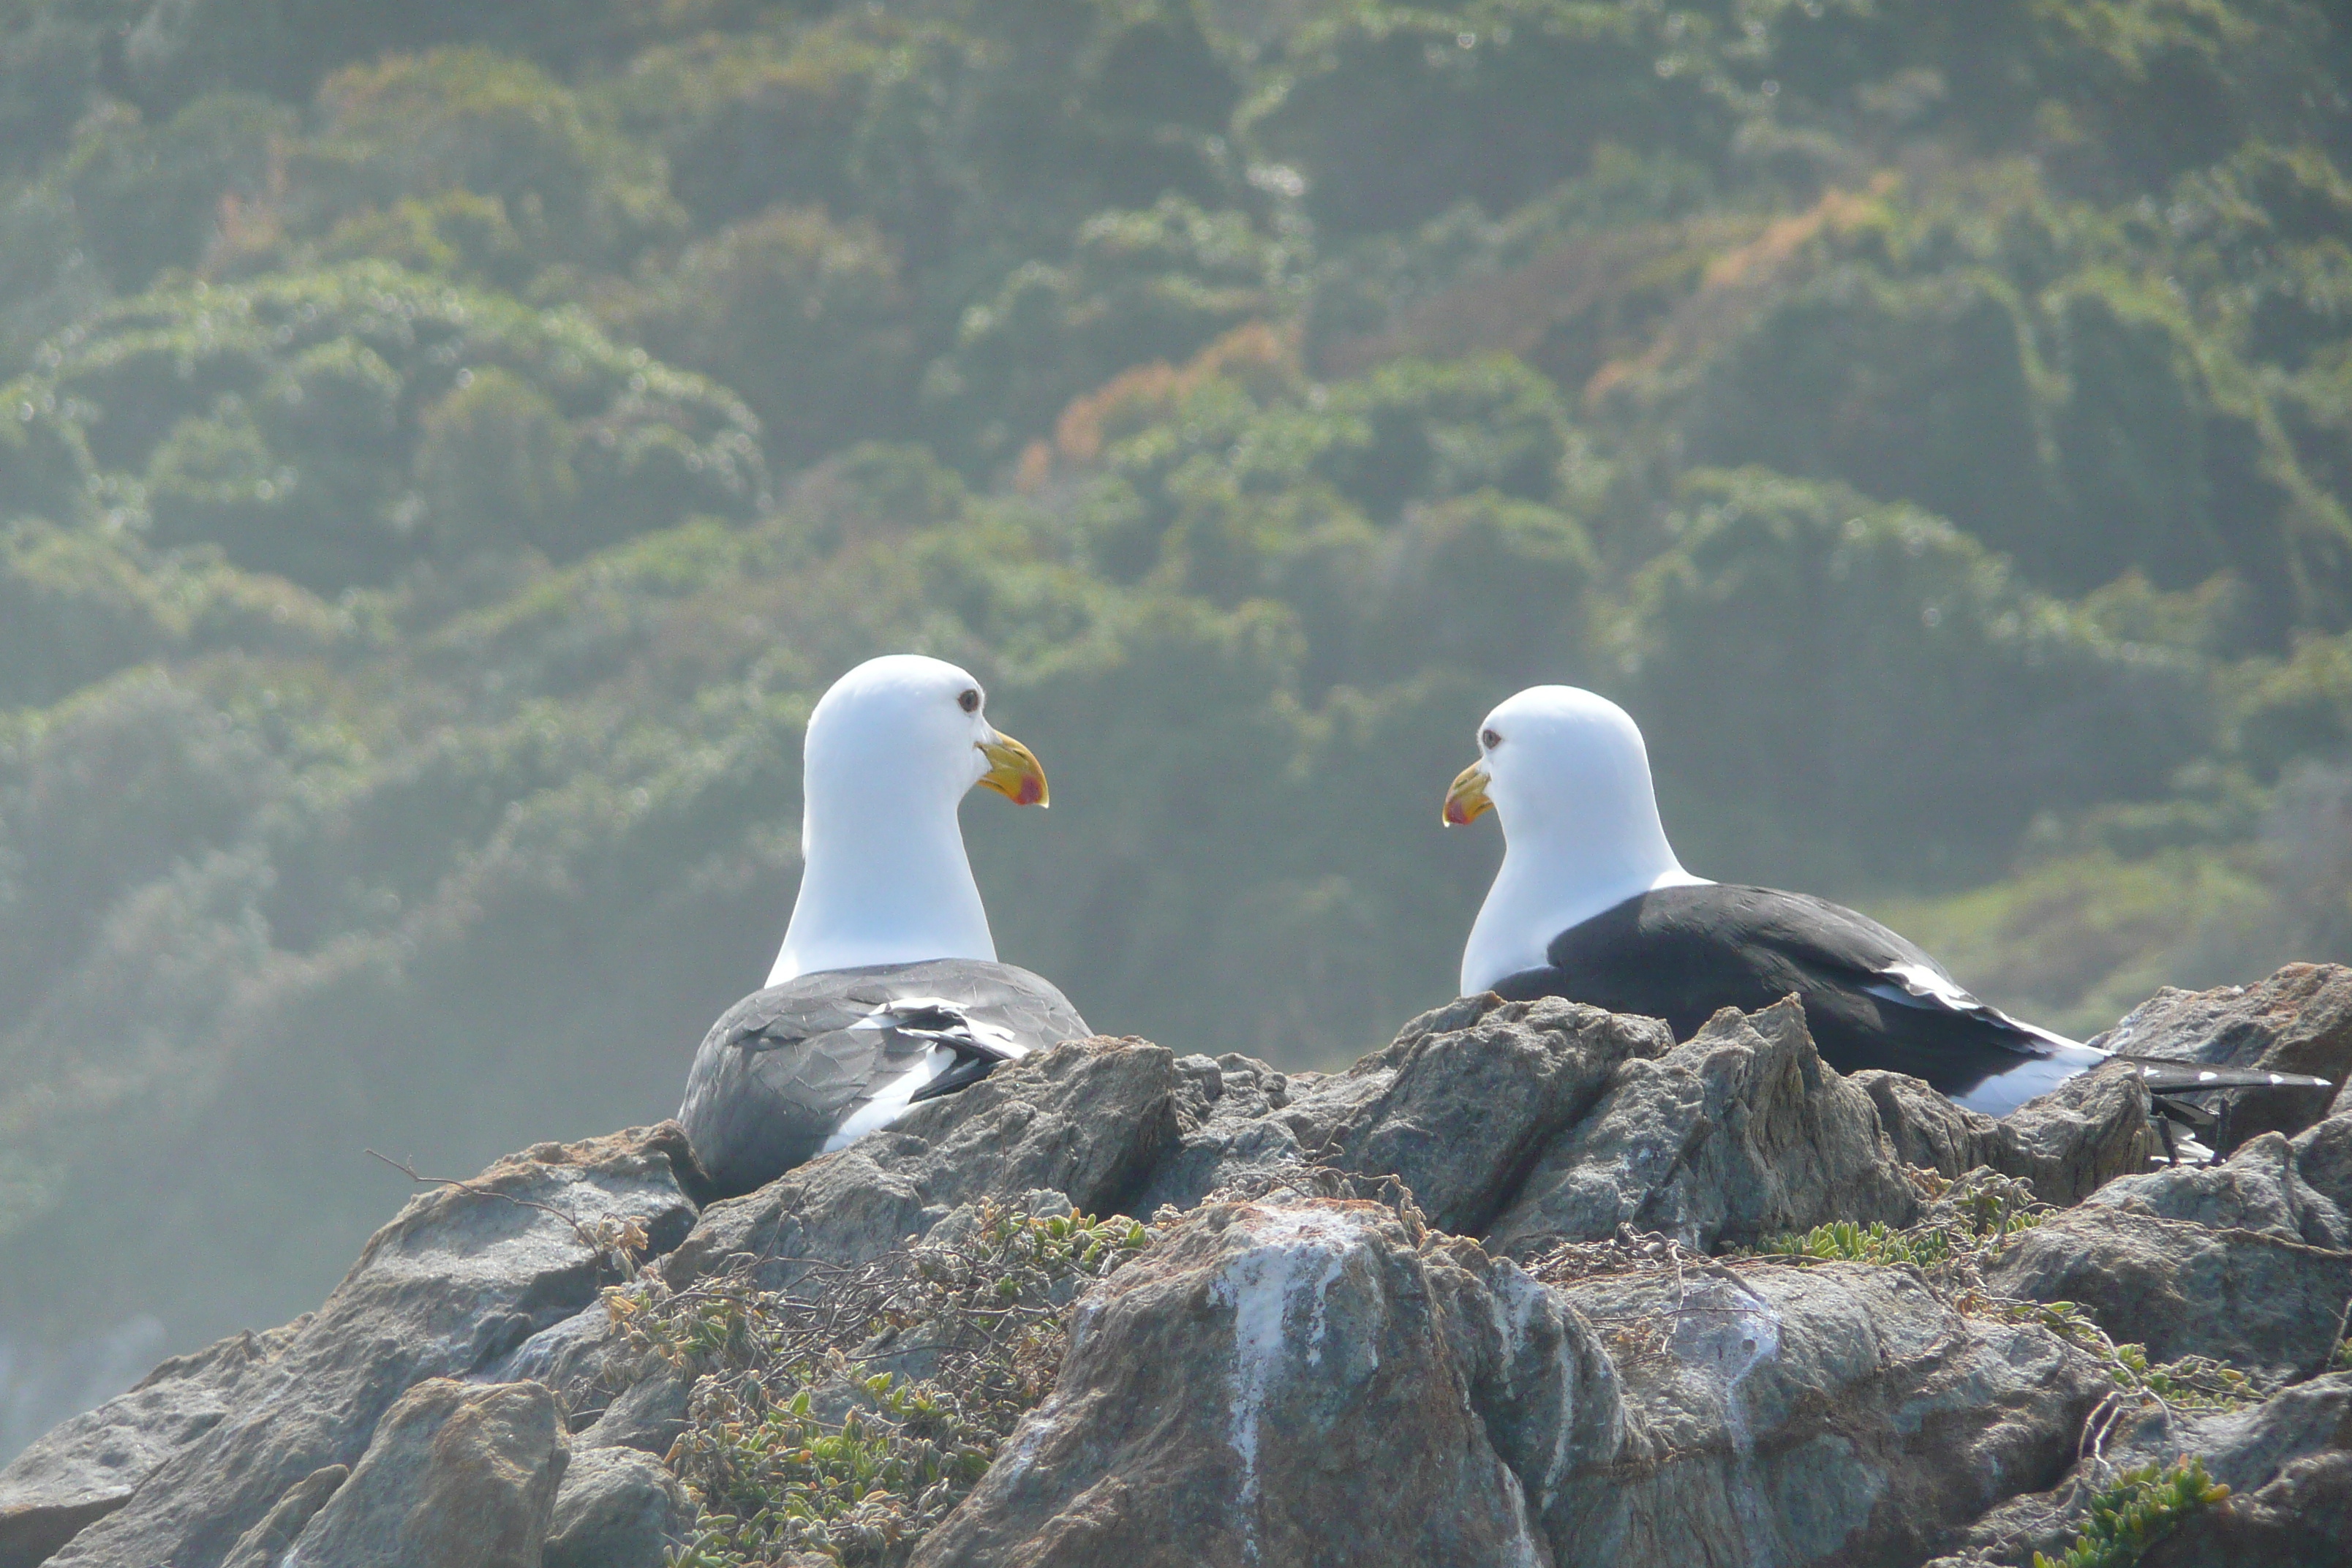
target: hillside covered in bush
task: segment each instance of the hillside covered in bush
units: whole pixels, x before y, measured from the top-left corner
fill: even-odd
[[[1996,999],[2087,1033],[2157,986],[2255,979],[2282,959],[2352,957],[2352,29],[2320,0],[1477,0],[1453,10],[1221,0],[520,0],[496,6],[278,0],[0,0],[0,1455],[163,1352],[315,1301],[404,1184],[365,1150],[456,1174],[504,1150],[666,1115],[706,1023],[766,973],[795,884],[799,728],[831,676],[869,653],[918,647],[969,665],[1054,777],[1051,816],[973,806],[966,826],[1003,955],[1055,976],[1098,1029],[1302,1067],[1349,1061],[1445,997],[1498,840],[1437,830],[1436,803],[1490,702],[1539,679],[1595,685],[1645,724],[1676,845],[1700,874],[1806,887],[1895,918]]]

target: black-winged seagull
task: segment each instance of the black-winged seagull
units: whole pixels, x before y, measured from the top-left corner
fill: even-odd
[[[957,821],[961,798],[976,784],[1024,805],[1048,804],[1047,780],[1034,754],[988,723],[983,689],[968,672],[936,658],[901,654],[872,659],[843,675],[815,705],[805,733],[802,883],[783,942],[765,988],[741,1000],[717,1021],[697,1051],[679,1115],[704,1171],[722,1194],[740,1194],[897,1119],[916,1103],[964,1088],[1007,1060],[1092,1032],[1063,994],[1042,976],[999,962]]]
[[[1446,826],[1465,825],[1493,808],[1506,834],[1506,856],[1465,946],[1461,993],[1492,992],[1517,1001],[1552,994],[1664,1021],[1685,1039],[1723,1006],[1752,1011],[1797,994],[1823,1059],[1842,1072],[1882,1068],[1918,1077],[1961,1105],[1998,1117],[2109,1058],[2109,1053],[2011,1017],[1972,995],[1917,945],[1858,912],[1809,895],[1707,881],[1685,871],[1662,829],[1642,733],[1618,705],[1582,689],[1548,684],[1525,689],[1493,710],[1479,731],[1480,759],[1455,777],[1442,808]],[[2326,1088],[2325,1079],[2144,1058],[2135,1058],[2152,1095],[2284,1085]]]

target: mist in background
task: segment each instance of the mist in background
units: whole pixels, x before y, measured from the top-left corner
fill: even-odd
[[[1301,1068],[1341,1066],[1447,996],[1500,836],[1437,829],[1437,803],[1489,704],[1534,680],[1585,682],[1627,703],[1649,733],[1670,834],[1696,872],[1818,890],[1895,921],[2002,1005],[2087,1034],[2163,984],[2212,985],[2352,947],[2352,32],[2320,0],[1492,1],[1449,12],[1148,0],[908,2],[0,0],[0,1457],[172,1354],[312,1306],[410,1188],[368,1149],[457,1177],[507,1151],[666,1116],[707,1023],[767,973],[797,881],[799,736],[815,694],[855,660],[914,648],[966,663],[1055,781],[1050,816],[971,801],[964,823],[1003,956],[1055,977],[1098,1028]]]

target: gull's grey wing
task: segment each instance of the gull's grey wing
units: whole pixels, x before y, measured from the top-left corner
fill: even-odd
[[[746,997],[715,1023],[698,1051],[679,1113],[699,1161],[721,1193],[747,1192],[821,1152],[839,1129],[896,1084],[898,1107],[960,1089],[985,1076],[998,1062],[1091,1033],[1082,1017],[1051,983],[1014,966],[968,960],[940,960],[811,973]],[[914,1072],[929,1074],[918,1088],[899,1081]]]

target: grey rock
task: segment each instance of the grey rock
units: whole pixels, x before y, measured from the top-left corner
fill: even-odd
[[[1688,1041],[1659,1057],[1633,1056],[1620,1061],[1597,1106],[1546,1148],[1486,1238],[1493,1249],[1526,1257],[1561,1241],[1604,1239],[1624,1226],[1665,1233],[1702,1251],[1840,1219],[1909,1224],[1918,1211],[1919,1191],[1897,1162],[1869,1097],[1821,1062],[1799,1005],[1792,998],[1748,1016],[1727,1008]]]
[[[1221,1057],[1188,1056],[1175,1061],[1179,1080],[1176,1110],[1179,1131],[1177,1147],[1160,1163],[1135,1205],[1138,1215],[1146,1216],[1161,1207],[1192,1208],[1214,1191],[1276,1170],[1305,1166],[1307,1159],[1293,1128],[1274,1114],[1289,1106],[1292,1078],[1254,1059],[1230,1053]]]
[[[409,1568],[539,1568],[567,1452],[560,1407],[551,1391],[534,1382],[476,1386],[434,1378],[412,1387],[384,1414],[362,1460],[303,1528],[279,1568],[373,1568],[390,1560]]]
[[[2241,1146],[2225,1163],[2210,1165],[2183,1165],[2121,1178],[2089,1196],[2088,1205],[2194,1222],[2213,1228],[2246,1230],[2338,1251],[2352,1246],[2352,1226],[2337,1204],[2305,1181],[2296,1168],[2295,1149],[2284,1135],[2269,1131]]]
[[[1620,1016],[1558,998],[1511,1004],[1486,994],[1417,1017],[1391,1045],[1299,1099],[1297,1121],[1326,1106],[1339,1111],[1328,1127],[1311,1130],[1318,1162],[1354,1173],[1397,1175],[1433,1224],[1454,1234],[1475,1235],[1486,1230],[1549,1142],[1592,1110],[1627,1060],[1664,1057],[1674,1047],[1670,1031],[1658,1020]]]
[[[1853,1074],[1849,1081],[1868,1094],[1899,1159],[1954,1179],[1981,1166],[2030,1182],[2042,1200],[2063,1206],[2075,1203],[2116,1177],[2145,1171],[2156,1144],[2148,1120],[2148,1097],[2139,1079],[2126,1067],[2118,1064],[2080,1075],[2000,1120],[1960,1107],[1916,1078],[1875,1069]]]
[[[2310,1128],[2292,1140],[2293,1162],[2296,1176],[2310,1189],[2352,1216],[2352,1114],[2337,1113]]]
[[[576,1315],[615,1279],[607,1252],[591,1245],[579,1229],[606,1220],[643,1225],[656,1250],[679,1239],[695,1216],[676,1175],[686,1152],[682,1131],[667,1123],[573,1145],[543,1145],[498,1163],[470,1184],[420,1194],[369,1241],[352,1270],[318,1311],[293,1328],[276,1355],[251,1368],[233,1384],[223,1416],[159,1465],[126,1505],[77,1535],[54,1560],[60,1566],[213,1568],[298,1482],[331,1465],[359,1465],[382,1416],[408,1390],[427,1379],[467,1376],[496,1364],[537,1331]]]
[[[2137,1568],[2305,1568],[2352,1562],[2352,1446],[2339,1444],[2332,1450],[2296,1461],[2260,1489],[2237,1495],[2195,1516],[2141,1556]]]
[[[600,1300],[530,1336],[513,1351],[467,1373],[467,1381],[479,1383],[536,1381],[554,1390],[576,1429],[599,1419],[621,1394],[654,1373],[656,1365],[634,1346]]]
[[[2181,1412],[2150,1402],[2121,1420],[2102,1425],[2102,1466],[2082,1464],[2056,1489],[2021,1496],[1990,1511],[1968,1531],[1963,1546],[1975,1561],[2022,1562],[2037,1550],[2054,1556],[2073,1542],[2090,1500],[2116,1473],[2149,1463],[2167,1465],[2191,1455],[2202,1460],[2210,1476],[2237,1494],[2215,1517],[2197,1521],[2172,1544],[2147,1554],[2142,1563],[2296,1564],[2352,1560],[2351,1501],[2352,1458],[2352,1374],[2332,1373],[2287,1389],[2259,1405],[2225,1412]],[[1971,1558],[1954,1554],[1929,1568],[1958,1568]],[[2282,1532],[2278,1516],[2291,1498],[2295,1513]]]
[[[1083,1300],[1059,1383],[1048,1401],[1026,1418],[974,1493],[917,1552],[914,1564],[1160,1565],[1421,1563],[1549,1564],[1554,1556],[1533,1521],[1557,1477],[1610,1458],[1621,1425],[1612,1375],[1584,1327],[1523,1276],[1470,1247],[1422,1234],[1414,1218],[1375,1203],[1278,1194],[1259,1201],[1211,1204]],[[1497,1450],[1498,1442],[1537,1478],[1531,1491]]]
[[[311,1521],[349,1478],[351,1468],[340,1464],[320,1468],[289,1490],[257,1524],[241,1536],[223,1563],[223,1568],[276,1568]]]
[[[2333,1110],[2352,1110],[2352,972],[2335,964],[2294,963],[2253,986],[2227,986],[2200,993],[2165,988],[2092,1042],[2116,1052],[2170,1059],[2320,1076],[2339,1086]],[[2295,1134],[2331,1112],[2330,1096],[2309,1089],[2257,1089],[2210,1098],[2224,1120],[2210,1142],[2225,1152],[2268,1130]]]
[[[691,1379],[669,1368],[656,1363],[611,1398],[610,1404],[573,1435],[574,1452],[608,1447],[625,1447],[656,1455],[666,1454],[683,1430],[692,1391]]]
[[[2276,1382],[2309,1376],[2324,1366],[2339,1341],[2347,1302],[2352,1300],[2352,1253],[2315,1247],[2255,1230],[2221,1229],[2109,1205],[2068,1210],[2021,1236],[1984,1270],[1987,1285],[1999,1293],[2042,1302],[2064,1300],[2079,1303],[2116,1342],[2139,1342],[2159,1363],[2195,1353],[2221,1359]]]
[[[566,1393],[588,1387],[607,1370],[617,1339],[610,1315],[599,1301],[590,1305],[531,1334],[510,1352],[486,1363],[469,1374],[469,1380],[486,1383],[536,1381]]]
[[[126,1504],[136,1488],[167,1459],[215,1427],[230,1409],[231,1392],[241,1378],[276,1357],[304,1320],[270,1334],[238,1333],[187,1356],[166,1360],[127,1393],[51,1430],[0,1471],[0,1568],[31,1568],[50,1557],[84,1529]]]
[[[664,1279],[678,1286],[738,1259],[760,1260],[761,1279],[772,1289],[788,1284],[803,1272],[793,1259],[859,1262],[922,1235],[957,1206],[983,1195],[1013,1196],[1036,1188],[1058,1192],[1084,1213],[1107,1214],[1134,1207],[1155,1167],[1178,1144],[1178,1076],[1172,1053],[1145,1041],[1099,1038],[1068,1043],[1006,1066],[965,1090],[922,1103],[894,1125],[795,1168],[753,1194],[711,1205],[691,1236],[660,1264]]]
[[[1908,1564],[1948,1543],[1988,1508],[2023,1488],[2052,1486],[2073,1462],[2083,1421],[2113,1387],[2093,1358],[2038,1326],[1960,1317],[1908,1268],[1695,1260],[1549,1288],[1465,1240],[1419,1231],[1415,1215],[1366,1202],[1279,1193],[1255,1201],[1212,1204],[1082,1301],[1074,1342],[1053,1396],[1024,1423],[976,1492],[917,1552],[916,1568],[969,1564],[1545,1563],[1672,1568],[1692,1563]]]
[[[1573,1470],[1547,1521],[1560,1561],[1622,1568],[1681,1568],[1686,1564],[1912,1564],[1940,1546],[1987,1508],[2021,1489],[2052,1485],[2072,1462],[2083,1419],[2112,1386],[2087,1355],[2040,1328],[1959,1316],[1911,1269],[1846,1264],[1807,1266],[1751,1261],[1736,1268],[1703,1265],[1571,1283],[1561,1293],[1600,1331],[1619,1370],[1627,1437],[1614,1463]]]
[[[679,1482],[654,1457],[629,1447],[610,1447],[574,1452],[556,1494],[544,1547],[543,1568],[661,1568],[667,1545],[684,1536],[694,1520],[693,1507]]]
[[[2233,1487],[2231,1498],[2198,1514],[2141,1557],[2142,1568],[2308,1568],[2312,1564],[2352,1563],[2352,1378],[2338,1374],[2286,1392],[2245,1416],[2211,1423],[2181,1451],[2203,1453],[2214,1478]]]
[[[1909,1269],[1703,1255],[1833,1219],[1907,1224],[1924,1212],[1907,1160],[1954,1175],[1988,1164],[2073,1207],[2019,1238],[1986,1272],[1993,1292],[2082,1301],[2111,1332],[2166,1359],[2201,1351],[2283,1380],[2326,1364],[2352,1289],[2352,1115],[2246,1142],[2225,1165],[2147,1172],[2145,1093],[2126,1072],[2088,1074],[1999,1123],[1961,1111],[1913,1079],[1827,1069],[1793,1005],[1718,1016],[1680,1046],[1656,1022],[1480,996],[1436,1009],[1348,1072],[1285,1074],[1240,1056],[1179,1058],[1147,1042],[1093,1038],[1030,1058],[696,1218],[687,1152],[674,1127],[515,1157],[472,1186],[420,1196],[375,1239],[320,1311],[273,1335],[226,1342],[46,1439],[0,1479],[1,1568],[78,1531],[58,1563],[211,1568],[348,1562],[445,1514],[473,1524],[397,1553],[400,1562],[653,1563],[688,1519],[657,1461],[683,1431],[692,1381],[629,1348],[597,1297],[617,1272],[572,1222],[639,1221],[670,1286],[741,1265],[770,1288],[822,1289],[803,1260],[854,1265],[921,1237],[953,1238],[990,1200],[1104,1214],[1178,1206],[1160,1241],[1083,1298],[1060,1378],[965,1504],[919,1550],[923,1564],[1485,1563],[1634,1568],[1696,1563],[1908,1566],[1937,1552],[1986,1549],[2039,1520],[2044,1551],[2088,1411],[2113,1390],[2090,1356],[2038,1328],[1955,1308]],[[2344,1498],[2345,1379],[2317,1377],[2249,1412],[2157,1429],[2110,1403],[2100,1416],[2109,1455],[2200,1451],[2231,1468],[2230,1550],[2266,1563],[2295,1510]],[[2273,979],[2263,1017],[2273,1042],[2321,1037],[2335,985]],[[912,1375],[937,1369],[939,1340],[887,1329],[859,1357]],[[1502,1253],[1560,1272],[1543,1285]]]

